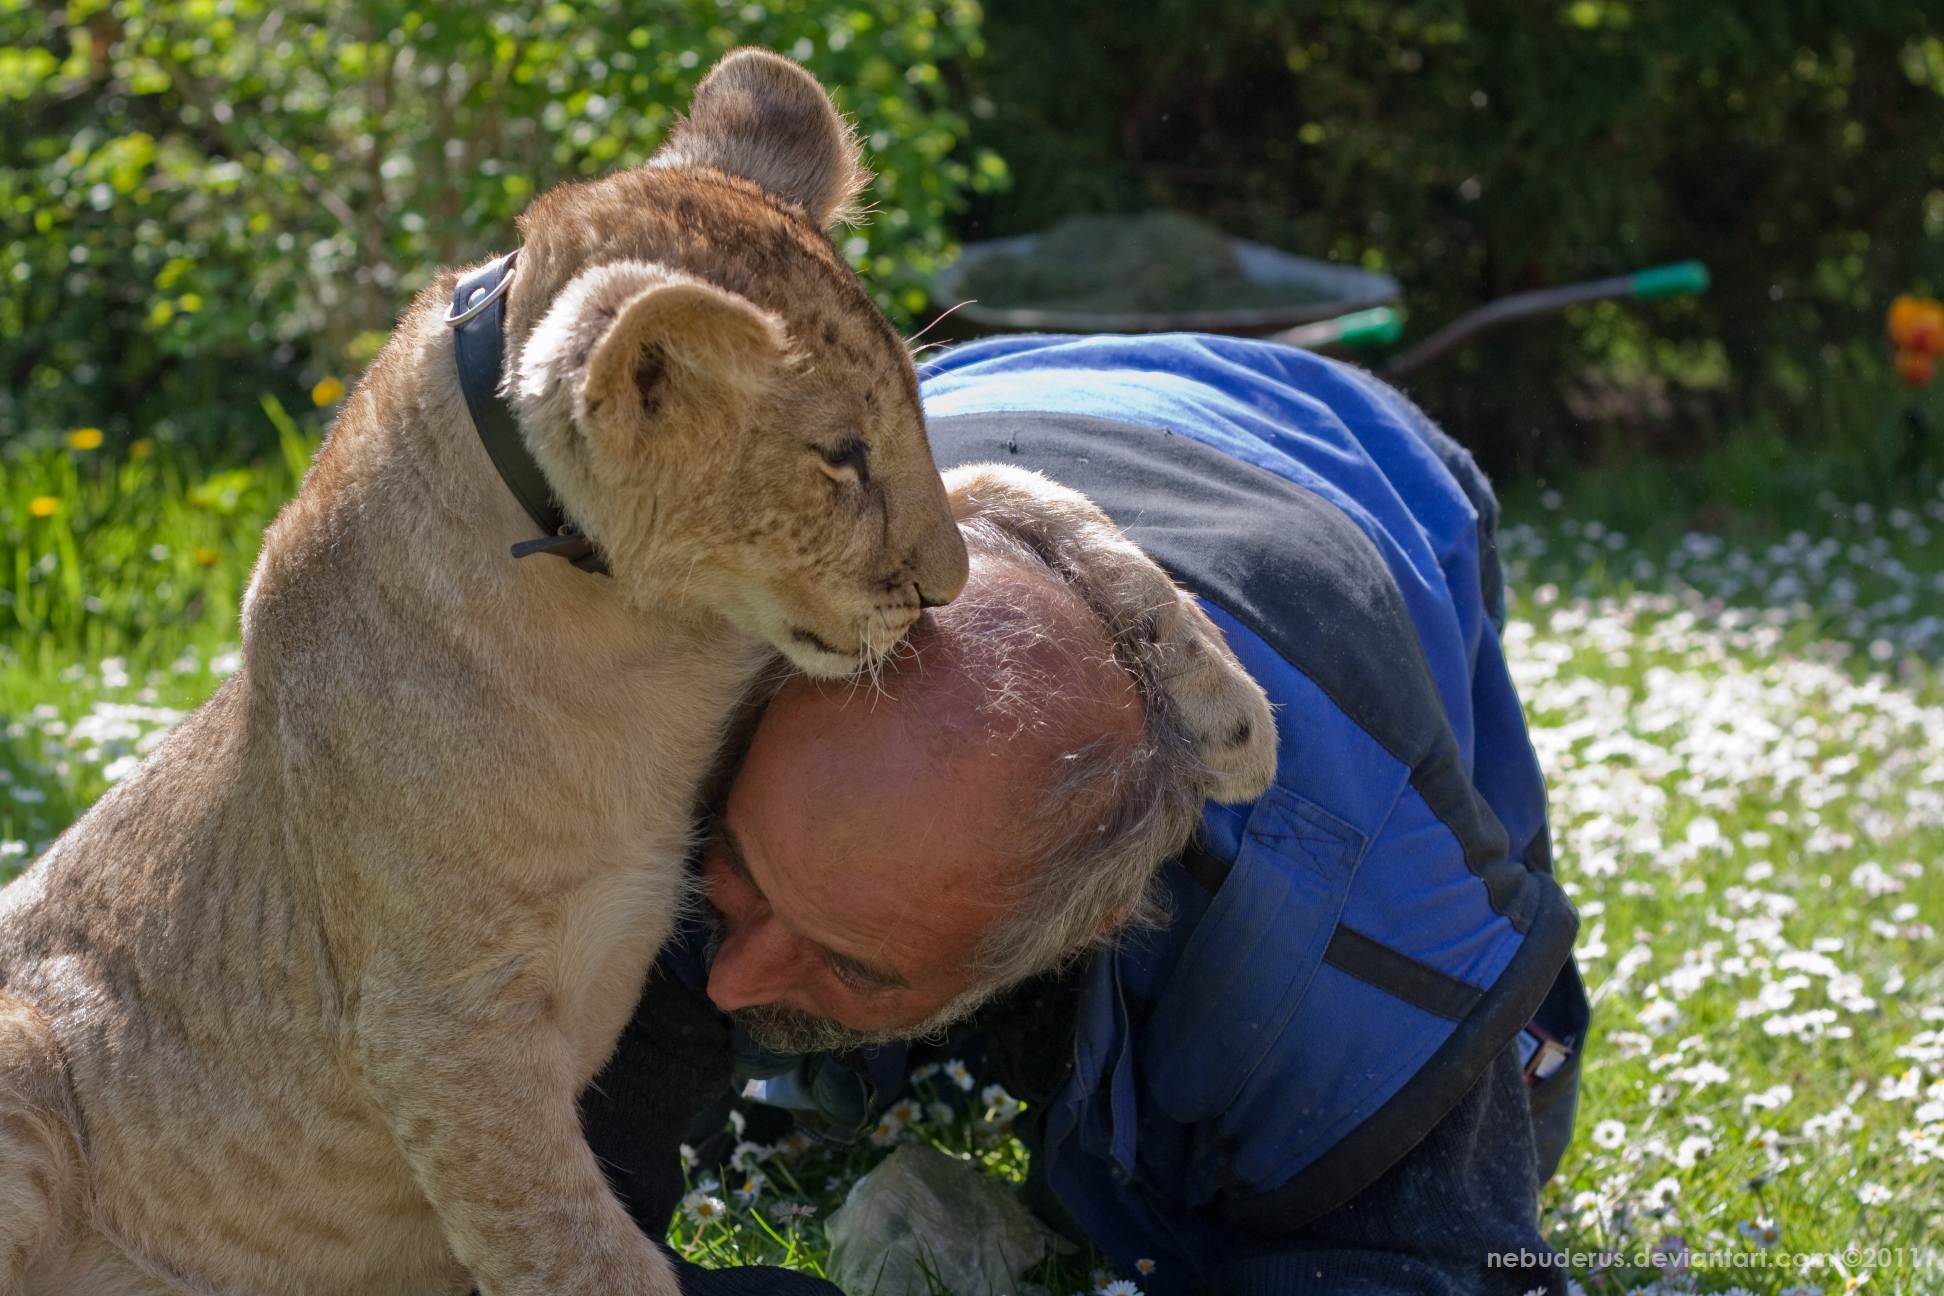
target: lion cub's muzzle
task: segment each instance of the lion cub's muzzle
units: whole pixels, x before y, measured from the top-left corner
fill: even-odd
[[[790,628],[791,648],[787,654],[798,669],[815,677],[838,678],[867,673],[889,656],[922,613],[919,605],[911,603],[875,607],[861,618],[850,634],[840,639],[830,630],[821,631],[800,625]]]
[[[942,607],[963,592],[970,564],[959,528],[945,510],[941,484],[939,516],[903,560],[885,570],[849,604],[815,606],[798,599],[783,642],[777,644],[798,670],[815,677],[840,678],[871,672],[889,657],[926,608]]]

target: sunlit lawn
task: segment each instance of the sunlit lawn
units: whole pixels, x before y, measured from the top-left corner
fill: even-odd
[[[1688,1272],[1702,1290],[1844,1290],[1867,1272],[1871,1292],[1944,1290],[1944,1257],[1913,1255],[1939,1238],[1944,1162],[1944,948],[1935,929],[1944,890],[1944,712],[1938,686],[1944,501],[1917,508],[1826,507],[1819,526],[1749,548],[1694,534],[1648,554],[1565,508],[1507,536],[1522,590],[1509,650],[1550,782],[1561,869],[1583,915],[1579,954],[1596,998],[1596,1036],[1574,1149],[1548,1196],[1550,1235],[1562,1245],[1589,1252],[1694,1249]]]
[[[1535,500],[1505,536],[1516,596],[1508,646],[1551,785],[1559,867],[1583,914],[1580,956],[1598,1005],[1576,1144],[1545,1198],[1547,1232],[1562,1248],[1623,1254],[1618,1266],[1580,1265],[1588,1291],[1840,1291],[1866,1275],[1870,1293],[1944,1291],[1944,1260],[1917,1255],[1944,1226],[1944,945],[1937,932],[1944,892],[1944,497],[1871,507],[1828,500],[1787,529],[1741,529],[1729,539],[1667,528],[1645,541],[1608,531],[1567,492]],[[168,448],[76,447],[5,460],[0,517],[0,872],[18,869],[235,666],[235,612],[261,527],[290,488],[314,431],[283,419],[285,452],[256,467],[209,474]],[[669,1235],[679,1248],[709,1263],[761,1260],[818,1268],[829,1250],[823,1227],[853,1181],[899,1140],[924,1139],[1016,1179],[1021,1155],[1004,1130],[1011,1100],[941,1073],[859,1149],[767,1148],[725,1137],[735,1163],[691,1169],[695,1192]],[[1076,1255],[1036,1275],[1053,1296],[1123,1280]],[[1637,1251],[1693,1252],[1683,1273],[1634,1265]]]

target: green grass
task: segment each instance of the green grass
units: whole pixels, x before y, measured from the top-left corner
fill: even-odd
[[[1944,1163],[1944,948],[1934,928],[1944,902],[1944,708],[1939,702],[1935,634],[1921,627],[1944,606],[1934,553],[1944,505],[1936,500],[1892,529],[1880,508],[1834,515],[1828,538],[1748,550],[1696,536],[1654,555],[1568,516],[1509,536],[1524,578],[1508,649],[1550,782],[1560,870],[1584,917],[1580,956],[1597,1001],[1595,1041],[1582,1099],[1579,1140],[1548,1196],[1550,1235],[1577,1250],[1630,1252],[1676,1236],[1700,1252],[1756,1257],[1756,1268],[1696,1267],[1704,1290],[1782,1291],[1795,1282],[1842,1291],[1844,1280],[1830,1264],[1777,1264],[1784,1254],[1887,1248],[1893,1263],[1873,1265],[1870,1291],[1932,1292],[1944,1281],[1944,1269],[1924,1269],[1910,1253],[1939,1235]],[[1774,1247],[1750,1246],[1742,1230],[1764,1219],[1777,1226]],[[1817,570],[1801,555],[1837,549]],[[1762,598],[1784,580],[1784,600]]]
[[[1514,594],[1508,649],[1550,782],[1560,871],[1584,914],[1581,956],[1598,1007],[1576,1142],[1544,1198],[1547,1235],[1574,1251],[1619,1253],[1622,1263],[1579,1267],[1588,1292],[1841,1290],[1862,1271],[1873,1294],[1944,1290],[1944,1258],[1916,1254],[1944,1225],[1944,872],[1944,496],[1918,475],[1882,476],[1861,460],[1811,461],[1760,432],[1674,468],[1644,461],[1508,495],[1506,548]],[[262,528],[291,489],[319,430],[275,411],[282,451],[254,464],[208,469],[168,446],[15,453],[4,460],[0,523],[0,876],[20,868],[233,666],[238,603]],[[899,1140],[925,1139],[1015,1183],[1024,1155],[1003,1128],[1004,1100],[933,1077],[908,1119],[856,1149],[743,1147],[735,1165],[692,1167],[696,1210],[715,1219],[676,1218],[670,1240],[703,1263],[781,1262],[817,1272],[829,1256],[826,1223],[854,1181]],[[1092,1256],[1068,1256],[1034,1276],[1055,1296],[1099,1286]],[[1686,1279],[1631,1262],[1639,1250],[1693,1248]],[[751,1167],[765,1176],[747,1203],[736,1194]]]

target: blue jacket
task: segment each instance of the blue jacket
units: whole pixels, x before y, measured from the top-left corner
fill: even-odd
[[[1361,371],[1299,350],[1227,337],[1004,338],[958,347],[922,366],[924,405],[939,467],[992,459],[1038,469],[1091,497],[1201,602],[1278,707],[1279,767],[1274,788],[1252,806],[1208,806],[1196,862],[1167,868],[1175,920],[1092,963],[1078,1006],[1071,1074],[1045,1114],[1042,1172],[1063,1206],[1115,1261],[1160,1260],[1149,1292],[1184,1290],[1197,1281],[1274,1291],[1274,1257],[1253,1277],[1232,1259],[1350,1199],[1417,1143],[1531,1021],[1575,1046],[1585,1027],[1584,1001],[1569,957],[1577,919],[1551,874],[1542,780],[1498,642],[1504,602],[1492,547],[1497,506],[1469,458],[1397,392]],[[1574,1083],[1570,1065],[1539,1086],[1533,1100]]]

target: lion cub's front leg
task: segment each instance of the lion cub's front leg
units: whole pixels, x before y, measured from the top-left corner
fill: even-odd
[[[0,1294],[25,1290],[30,1271],[60,1250],[81,1215],[82,1192],[78,1121],[66,1072],[54,1034],[36,1009],[12,995],[0,992]]]
[[[515,961],[441,984],[424,976],[368,978],[357,1016],[357,1057],[421,1189],[434,1207],[455,1257],[468,1269],[483,1296],[678,1296],[671,1262],[632,1222],[605,1181],[582,1133],[575,1101],[585,1066],[558,1020],[550,988]]]

